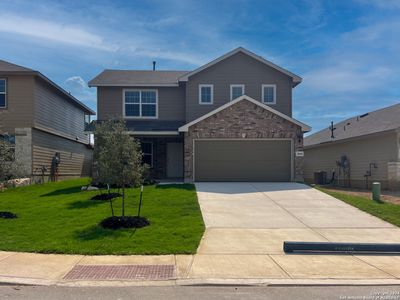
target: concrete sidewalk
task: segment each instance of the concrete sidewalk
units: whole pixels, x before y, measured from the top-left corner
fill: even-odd
[[[219,284],[246,285],[335,285],[339,284],[354,285],[400,285],[400,258],[383,256],[329,256],[299,255],[206,255],[202,254],[192,255],[138,256],[90,256],[0,252],[0,284],[49,285],[74,286],[154,286]],[[174,266],[175,271],[172,277],[156,280],[143,277],[134,279],[123,279],[119,278],[111,279],[66,279],[65,276],[76,266],[111,266],[115,267],[146,266]]]
[[[272,285],[299,285],[371,284],[400,284],[400,257],[389,256],[313,255],[286,255],[282,254],[270,255],[220,255],[209,255],[205,254],[189,255],[137,256],[91,256],[0,252],[0,284],[56,285],[79,286],[108,286],[153,285],[157,286],[174,285],[223,284]],[[87,279],[65,279],[66,275],[75,268],[80,266],[109,266],[125,268],[127,266],[173,266],[174,272],[170,278],[146,278],[146,274],[139,278]]]

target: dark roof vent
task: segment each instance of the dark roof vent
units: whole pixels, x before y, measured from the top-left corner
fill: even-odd
[[[153,71],[155,71],[156,65],[156,61],[154,61],[152,62],[153,66]]]
[[[329,128],[331,132],[331,136],[332,140],[334,137],[335,139],[334,132],[336,129],[334,126],[334,124],[332,121],[331,124]]]

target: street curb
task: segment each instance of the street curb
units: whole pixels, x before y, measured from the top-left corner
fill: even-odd
[[[51,280],[31,278],[23,278],[0,276],[0,286],[9,285],[18,286],[16,285],[39,286],[57,286],[80,287],[116,287],[139,286],[189,286],[270,286],[318,286],[400,286],[400,279],[365,279],[360,280],[350,279],[180,279],[153,281],[134,280],[130,281],[115,280],[103,281],[80,281],[58,280]]]

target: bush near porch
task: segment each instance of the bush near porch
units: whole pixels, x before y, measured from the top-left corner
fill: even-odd
[[[143,197],[142,215],[150,219],[151,225],[140,229],[123,229],[119,230],[103,229],[98,225],[100,221],[111,215],[109,202],[90,200],[99,191],[81,191],[81,186],[89,184],[89,179],[74,179],[60,182],[10,189],[0,193],[0,211],[9,211],[17,214],[17,219],[0,219],[0,250],[51,253],[86,254],[88,255],[113,254],[186,254],[195,253],[204,230],[204,225],[197,198],[195,188],[192,184],[149,186],[145,186]],[[136,188],[127,188],[126,209],[128,215],[136,215],[138,205],[140,189]],[[121,198],[116,198],[114,202],[114,209],[118,212],[121,208]]]

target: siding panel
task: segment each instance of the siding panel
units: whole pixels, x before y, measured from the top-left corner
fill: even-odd
[[[277,92],[276,90],[277,103],[271,107],[289,116],[292,116],[292,78],[240,52],[190,77],[187,86],[186,121],[189,122],[205,114],[230,101],[230,84],[245,84],[245,94],[257,100],[261,100],[261,88],[262,84],[276,84]],[[214,84],[214,105],[200,105],[198,91],[199,84]]]
[[[350,174],[353,186],[365,188],[365,175],[370,163],[376,163],[378,168],[372,170],[372,176],[369,180],[380,180],[385,188],[387,186],[388,172],[388,167],[387,163],[391,161],[397,161],[396,133],[390,133],[376,136],[328,145],[305,149],[304,168],[305,180],[308,182],[313,182],[313,173],[322,170],[328,172],[328,177],[331,178],[332,170],[336,170],[336,163],[343,154],[349,158],[351,167]]]
[[[156,88],[142,87],[136,87],[133,89],[158,89],[158,120],[172,120],[176,121],[181,120],[185,120],[185,90],[184,85],[180,87],[160,87]],[[122,117],[123,97],[123,91],[124,87],[97,87],[97,94],[98,102],[97,111],[99,120],[104,120],[110,118],[118,118]]]
[[[33,105],[34,101],[33,96],[33,91],[34,81],[33,76],[11,75],[4,76],[0,74],[0,78],[6,78],[7,82],[7,109],[0,109],[0,132],[14,134],[15,128],[18,127],[22,128],[27,127],[31,127],[33,123]]]
[[[50,172],[51,162],[55,152],[60,152],[61,158],[61,162],[59,168],[59,175],[71,177],[89,176],[91,175],[92,155],[92,150],[83,144],[66,139],[37,130],[32,130],[33,170],[37,169],[44,165],[48,168],[47,176]]]
[[[88,136],[84,134],[84,118],[85,114],[82,110],[59,94],[56,90],[44,82],[40,79],[36,79],[35,92],[35,125],[44,126],[53,130],[67,134],[73,138],[78,137],[82,141],[88,142]]]

